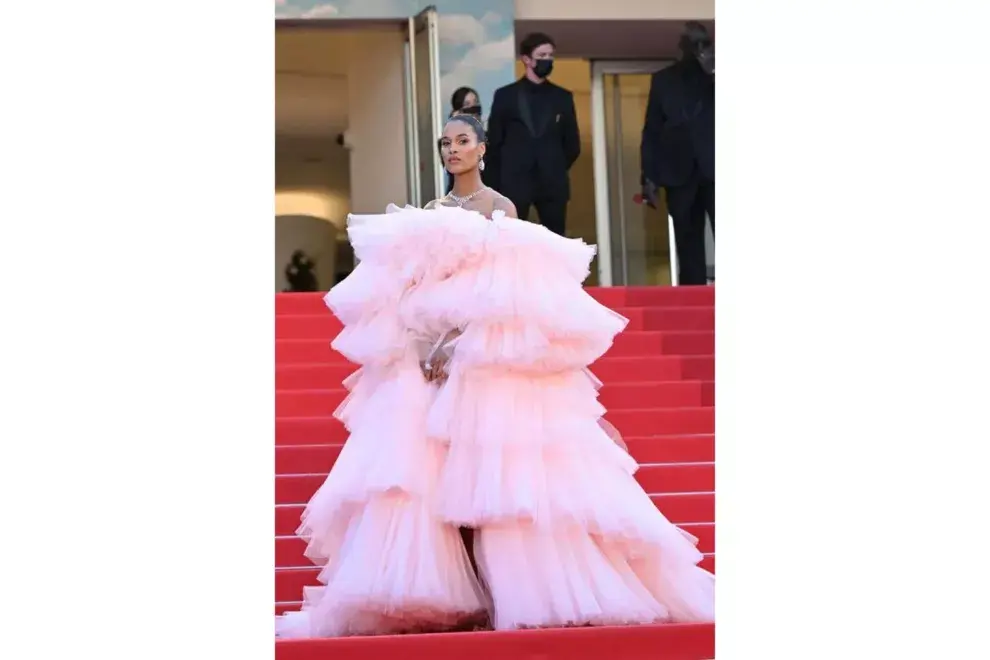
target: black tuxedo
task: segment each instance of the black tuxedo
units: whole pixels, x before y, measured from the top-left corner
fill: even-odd
[[[705,215],[709,215],[714,231],[715,211],[715,129],[715,90],[714,77],[704,72],[694,59],[685,59],[653,74],[641,144],[642,177],[667,191],[667,206],[674,223],[681,284],[704,284],[707,280],[705,257]]]
[[[572,93],[548,81],[538,84],[524,78],[496,90],[489,118],[487,162],[491,185],[513,202],[521,219],[527,219],[531,204],[535,206],[545,227],[561,235],[565,233],[566,207],[570,194],[568,171],[580,153],[580,138]]]

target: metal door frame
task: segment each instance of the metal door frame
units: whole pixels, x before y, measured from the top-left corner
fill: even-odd
[[[443,124],[440,88],[438,13],[436,7],[431,5],[407,20],[407,35],[404,51],[405,66],[406,146],[408,175],[407,182],[410,204],[419,207],[430,201],[422,199],[422,176],[419,166],[423,148],[432,148],[438,142]],[[426,37],[430,59],[429,73],[430,83],[430,105],[432,117],[431,144],[426,147],[419,142],[419,121],[417,100],[417,65],[416,42]],[[439,158],[433,158],[434,189],[438,195],[444,188],[443,168]]]
[[[410,204],[418,207],[422,206],[419,200],[420,195],[419,158],[419,142],[417,134],[418,126],[418,109],[416,105],[416,63],[415,40],[415,17],[408,17],[406,24],[406,39],[404,43],[404,89],[407,175],[407,198]]]
[[[598,269],[599,283],[603,286],[612,286],[612,245],[608,153],[607,149],[609,128],[606,123],[604,76],[609,75],[636,74],[651,74],[671,64],[672,60],[633,60],[629,61],[595,60],[591,61],[591,109],[594,177],[595,182],[596,232],[598,247]],[[671,260],[671,278],[673,285],[677,284],[676,248],[671,218],[668,214],[668,224]],[[626,207],[625,190],[616,190],[621,210]],[[615,112],[617,134],[621,135],[621,116]],[[626,253],[625,236],[621,231],[620,240],[622,255]],[[621,157],[621,143],[618,147]],[[618,179],[621,189],[621,175]],[[617,96],[616,103],[621,102]],[[628,281],[627,275],[623,278]]]

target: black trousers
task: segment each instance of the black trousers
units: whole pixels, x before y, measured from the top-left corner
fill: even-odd
[[[665,187],[667,195],[667,207],[673,221],[679,270],[679,285],[707,285],[707,270],[705,250],[705,234],[706,214],[711,219],[713,234],[715,227],[715,183],[702,178],[696,174],[686,185]]]
[[[534,191],[516,190],[501,191],[502,193],[512,201],[516,208],[520,219],[528,220],[531,207],[535,206],[542,225],[551,231],[561,236],[566,236],[566,222],[567,202],[566,198],[552,197],[544,197]]]

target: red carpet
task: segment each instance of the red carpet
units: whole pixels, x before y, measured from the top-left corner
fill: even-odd
[[[705,568],[715,571],[714,486],[714,287],[620,287],[589,290],[598,300],[631,319],[628,328],[592,370],[606,383],[600,399],[609,410],[608,420],[618,428],[641,467],[635,477],[670,520],[699,538]],[[331,414],[344,397],[341,380],[356,369],[328,347],[341,326],[324,307],[321,294],[277,294],[276,299],[276,395],[275,574],[276,612],[298,608],[303,586],[316,584],[317,570],[301,555],[305,545],[292,535],[306,502],[325,478],[347,434]],[[670,625],[505,632],[488,632],[317,640],[277,640],[277,660],[382,660],[409,656],[426,660],[507,658],[561,660],[610,657],[623,660],[703,660],[714,658],[714,625]]]

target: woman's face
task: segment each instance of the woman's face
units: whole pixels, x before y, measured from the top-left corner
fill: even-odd
[[[440,143],[440,149],[445,168],[452,174],[460,174],[476,168],[484,155],[486,147],[483,143],[479,143],[477,136],[473,128],[465,122],[453,120],[446,123]]]
[[[468,92],[465,96],[461,108],[468,108],[479,105],[479,100],[477,95],[472,92]]]

